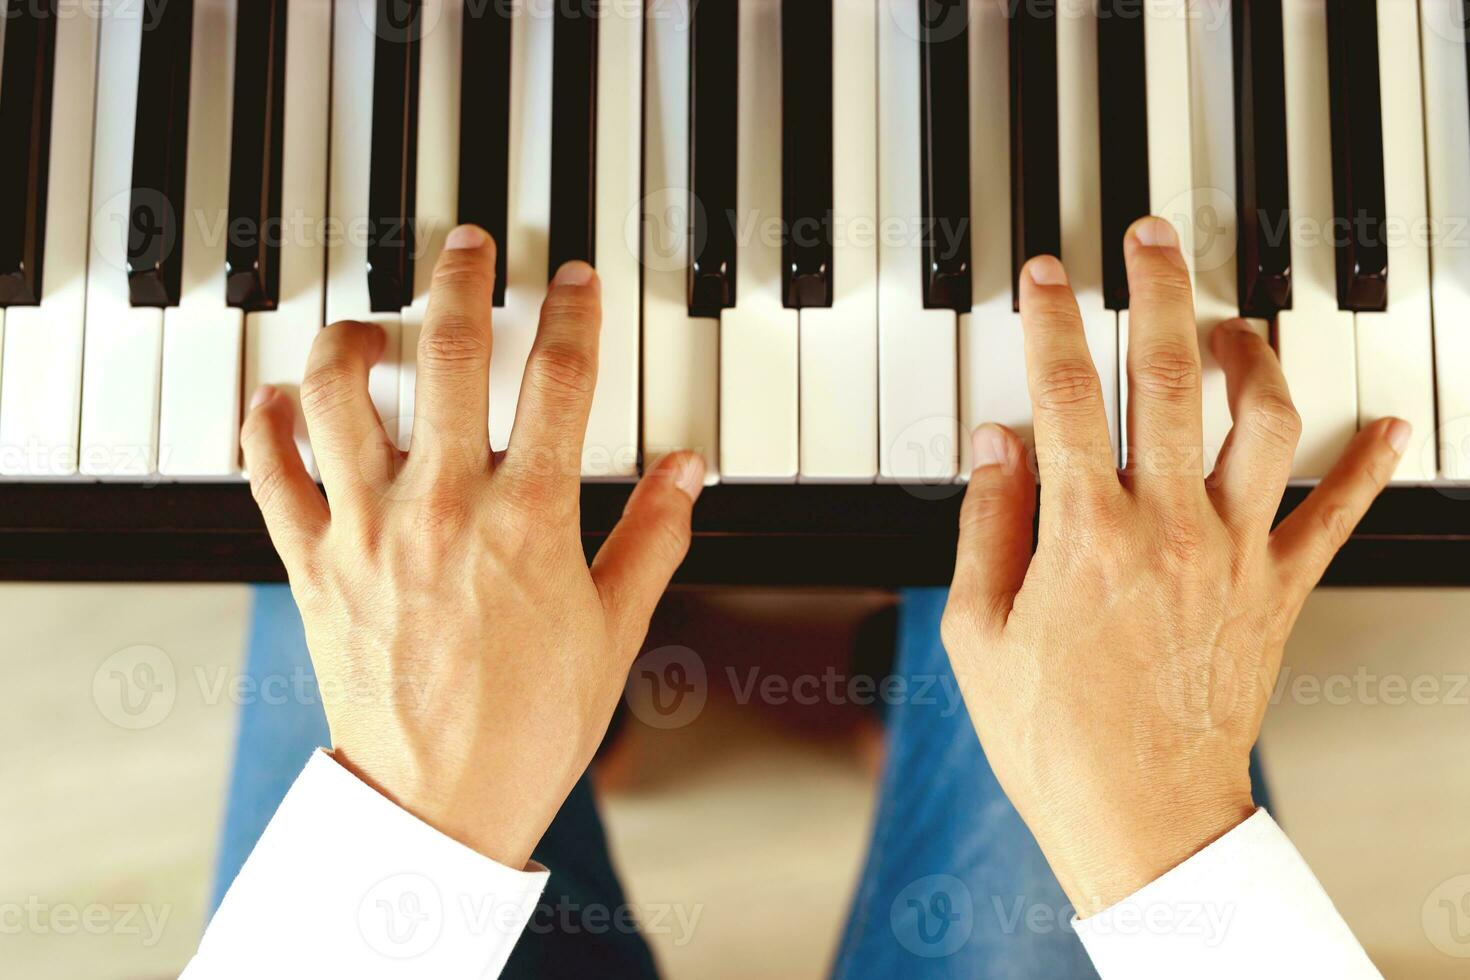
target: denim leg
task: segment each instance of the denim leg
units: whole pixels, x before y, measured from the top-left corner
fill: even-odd
[[[887,752],[872,841],[833,973],[840,980],[863,978],[992,978],[1010,980],[1064,980],[1097,976],[1069,923],[1072,911],[1036,843],[996,781],[979,746],[938,633],[947,593],[942,589],[907,590],[901,599],[894,675],[905,682],[904,695],[892,698],[887,721]]]
[[[216,866],[214,889],[210,907],[212,915],[296,777],[316,748],[330,745],[328,729],[297,608],[287,585],[254,586],[244,677],[252,683],[246,690],[254,693],[240,705],[236,748]]]
[[[245,670],[253,694],[241,704],[236,750],[218,856],[211,915],[313,750],[331,743],[298,611],[287,586],[255,587]],[[502,978],[549,978],[601,976],[624,980],[648,980],[657,976],[653,958],[641,934],[627,923],[626,901],[612,863],[589,779],[581,778],[533,854],[535,859],[551,869],[553,874],[535,917],[519,941]]]

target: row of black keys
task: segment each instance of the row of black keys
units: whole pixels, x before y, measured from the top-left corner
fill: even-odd
[[[1281,0],[1233,0],[1240,296],[1243,314],[1267,317],[1291,304],[1291,272]],[[173,0],[154,9],[142,38],[128,246],[129,295],[135,306],[171,306],[179,301],[193,0]],[[231,165],[227,300],[246,310],[272,309],[279,300],[279,242],[267,233],[280,219],[287,0],[253,0],[239,4]],[[1345,310],[1384,310],[1389,282],[1375,2],[1328,0],[1335,211],[1347,233],[1338,244],[1338,300]],[[832,4],[789,0],[783,4],[783,296],[789,308],[832,305]],[[924,0],[920,3],[925,304],[968,311],[971,294],[968,43],[962,24],[967,0]],[[52,75],[55,69],[56,1],[10,0],[0,92],[0,192],[15,202],[0,219],[0,306],[39,303],[44,245]],[[703,244],[688,270],[690,313],[712,317],[736,302],[738,0],[701,0],[692,8],[690,186],[697,201],[692,241]],[[397,310],[411,302],[421,0],[377,0],[367,280],[373,310]],[[1010,25],[1013,273],[1031,256],[1060,253],[1055,0],[1017,4]],[[1135,0],[1099,0],[1099,101],[1107,149],[1101,155],[1104,286],[1110,309],[1126,308],[1129,296],[1118,243],[1127,224],[1149,211],[1144,24]],[[550,271],[569,259],[595,260],[597,18],[558,3],[554,27]],[[505,4],[472,3],[465,6],[462,91],[479,93],[462,111],[460,171],[478,176],[460,184],[459,220],[484,225],[501,241],[496,304],[504,302],[512,28]]]
[[[1268,318],[1291,306],[1291,249],[1281,0],[1232,0],[1237,191],[1238,297],[1242,315]],[[1375,0],[1327,0],[1334,205],[1337,222],[1337,282],[1340,307],[1355,311],[1381,311],[1387,306],[1388,262],[1376,6]],[[1108,139],[1101,153],[1103,278],[1108,309],[1127,309],[1130,300],[1121,244],[1127,226],[1150,211],[1144,20],[1137,0],[1098,0],[1098,83],[1101,131]],[[1061,253],[1059,188],[1055,0],[1035,0],[1017,5],[1010,22],[1010,65],[1012,282],[1031,256]],[[925,0],[919,4],[923,74],[923,167],[925,220],[967,229],[970,209],[968,128],[953,121],[968,119],[967,40],[951,28],[967,0]],[[971,251],[967,239],[949,255],[938,251],[944,236],[929,233],[925,242],[925,306],[969,310]]]

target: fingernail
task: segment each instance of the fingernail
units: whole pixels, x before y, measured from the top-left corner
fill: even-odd
[[[1033,282],[1040,286],[1065,286],[1069,283],[1066,271],[1060,260],[1053,256],[1043,255],[1032,259],[1027,263],[1026,268]]]
[[[473,225],[462,225],[453,229],[446,238],[443,246],[445,250],[460,250],[477,249],[482,247],[488,242],[488,234],[482,229]]]
[[[972,435],[973,468],[977,469],[1005,463],[1009,454],[1009,443],[1004,431],[995,424],[987,423],[976,429]]]
[[[1406,448],[1412,432],[1412,425],[1403,419],[1395,419],[1388,427],[1385,433],[1385,438],[1396,455],[1402,455]]]
[[[275,394],[276,389],[270,385],[261,385],[253,392],[249,406],[249,410],[253,410],[264,404],[267,401]]]
[[[704,487],[704,480],[706,468],[703,458],[696,454],[691,454],[679,465],[674,477],[675,485],[692,501],[697,501]]]
[[[579,260],[573,260],[562,265],[557,271],[552,281],[551,286],[584,286],[592,282],[595,276],[595,271],[592,266]]]
[[[1151,216],[1140,220],[1133,226],[1133,233],[1137,241],[1142,245],[1150,247],[1179,247],[1179,238],[1172,224],[1161,218]]]

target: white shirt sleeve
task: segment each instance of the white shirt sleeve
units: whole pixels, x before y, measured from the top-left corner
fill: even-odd
[[[1294,846],[1266,812],[1259,808],[1251,817],[1209,846],[1123,901],[1094,916],[1072,922],[1101,977],[1146,980],[1270,978],[1329,977],[1339,980],[1381,977]]]
[[[315,752],[280,806],[217,911],[182,980],[243,980],[348,977],[358,980],[431,977],[452,980],[497,976],[534,911],[549,875],[542,867],[520,872],[501,865],[436,831],[362,782],[323,751]]]

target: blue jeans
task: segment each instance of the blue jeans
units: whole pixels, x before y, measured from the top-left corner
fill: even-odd
[[[1005,978],[1009,980],[1064,980],[1096,976],[1069,923],[1072,911],[1035,842],[996,782],[976,739],[938,635],[945,589],[906,590],[900,608],[893,686],[886,721],[888,746],[871,845],[832,972],[835,978]],[[256,697],[244,704],[216,877],[216,906],[309,754],[329,741],[296,608],[284,586],[256,589],[247,669],[262,691],[288,689],[292,697]],[[540,909],[518,944],[504,975],[510,978],[655,978],[655,963],[641,936],[629,930],[575,928],[578,909],[622,910],[626,903],[608,851],[589,781],[583,777],[534,854],[554,872]],[[1257,803],[1266,805],[1265,789],[1252,760]]]

